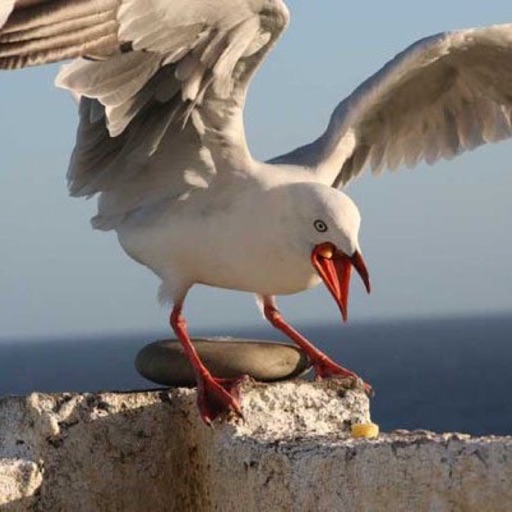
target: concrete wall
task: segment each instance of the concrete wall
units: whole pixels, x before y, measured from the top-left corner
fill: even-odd
[[[375,441],[351,439],[349,433],[351,423],[369,422],[368,401],[363,393],[331,383],[323,384],[298,382],[269,385],[247,385],[243,393],[244,422],[225,422],[212,429],[205,427],[197,417],[194,391],[184,389],[137,393],[33,395],[0,400],[0,510],[103,511],[273,511],[510,511],[512,507],[512,438],[475,438],[454,434],[437,435],[427,432],[383,434]]]

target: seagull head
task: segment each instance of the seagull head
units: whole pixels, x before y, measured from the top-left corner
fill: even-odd
[[[295,213],[299,221],[294,238],[304,256],[308,257],[311,265],[324,283],[340,308],[343,320],[347,321],[347,314],[349,287],[352,268],[356,270],[363,282],[368,293],[371,291],[369,274],[359,247],[358,236],[361,218],[357,206],[346,194],[336,189],[318,184],[304,183],[294,185],[292,193]]]

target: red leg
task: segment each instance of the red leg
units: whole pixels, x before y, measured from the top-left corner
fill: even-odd
[[[243,417],[239,400],[239,392],[238,388],[245,377],[241,377],[236,379],[222,379],[213,377],[209,371],[204,365],[198,355],[188,335],[186,321],[182,314],[182,302],[175,304],[170,317],[170,322],[173,329],[183,346],[186,355],[195,370],[198,386],[198,406],[201,418],[207,425],[211,425],[212,421],[219,415],[231,411],[243,419]]]
[[[314,368],[317,379],[322,379],[332,377],[336,377],[358,379],[358,375],[351,371],[337,364],[315,347],[303,336],[284,320],[280,312],[271,299],[264,298],[264,312],[265,316],[270,323],[286,335],[300,347],[301,347],[310,360]],[[373,395],[372,387],[368,383],[364,383],[365,391],[369,396]]]

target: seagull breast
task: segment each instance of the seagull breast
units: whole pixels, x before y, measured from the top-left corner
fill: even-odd
[[[144,216],[134,217],[118,228],[119,241],[128,254],[154,271],[171,290],[188,287],[195,283],[262,294],[288,294],[295,293],[318,284],[320,279],[310,262],[310,246],[301,247],[297,240],[296,231],[301,229],[299,217],[294,219],[293,209],[290,203],[290,187],[301,175],[297,173],[294,177],[287,175],[279,180],[277,167],[271,179],[260,179],[268,175],[257,172],[252,179],[245,176],[218,189],[214,186],[197,192],[185,201],[177,201],[162,211],[147,212]]]

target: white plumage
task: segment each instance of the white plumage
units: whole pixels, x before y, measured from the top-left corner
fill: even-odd
[[[512,24],[438,34],[418,41],[383,67],[336,107],[324,133],[311,143],[264,163],[253,159],[246,143],[242,113],[251,77],[287,25],[290,14],[282,0],[158,0],[60,1],[27,0],[3,2],[0,8],[0,68],[9,69],[78,57],[60,72],[56,83],[80,97],[80,125],[68,175],[72,196],[99,196],[98,213],[93,220],[94,228],[117,231],[121,244],[128,254],[154,271],[162,280],[161,297],[174,303],[173,327],[185,344],[186,330],[182,327],[181,306],[188,290],[196,283],[255,292],[260,298],[267,318],[298,342],[303,343],[276,314],[274,295],[295,293],[324,280],[346,316],[347,275],[342,281],[343,266],[330,268],[340,279],[323,275],[320,260],[347,257],[368,283],[358,244],[359,212],[345,193],[336,190],[370,167],[374,172],[452,157],[485,143],[503,140],[512,134]],[[213,400],[208,394],[215,387],[195,361],[203,394],[202,413],[206,421],[218,414],[209,401],[226,400],[223,406],[238,411],[237,404],[216,388]],[[321,376],[337,374],[320,366],[326,361],[311,351],[310,355]]]

